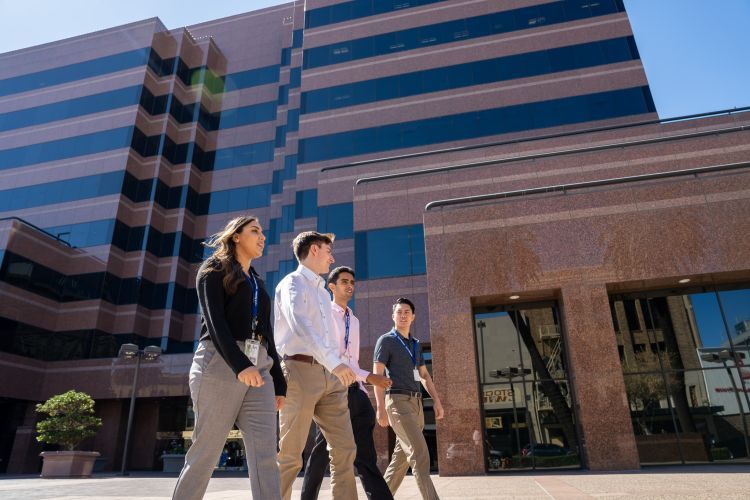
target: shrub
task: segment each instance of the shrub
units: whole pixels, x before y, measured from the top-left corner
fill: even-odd
[[[37,423],[37,441],[45,443],[59,445],[70,451],[74,450],[83,440],[96,434],[97,429],[102,425],[102,420],[94,415],[94,401],[88,394],[72,390],[65,393],[53,396],[44,403],[35,405],[37,413],[49,415]]]
[[[725,447],[716,447],[711,449],[711,456],[713,460],[729,460],[734,458],[729,448]]]

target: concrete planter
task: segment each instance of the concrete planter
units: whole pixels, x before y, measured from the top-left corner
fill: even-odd
[[[163,472],[171,472],[169,473],[177,472],[179,473],[182,469],[185,462],[185,454],[162,454],[161,457],[163,461]]]
[[[42,478],[54,478],[69,477],[73,478],[90,477],[96,458],[100,456],[100,452],[80,451],[47,451],[39,454],[43,459],[43,465],[41,475]]]

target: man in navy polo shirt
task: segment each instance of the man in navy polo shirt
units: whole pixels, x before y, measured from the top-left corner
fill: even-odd
[[[436,419],[443,419],[444,411],[430,375],[426,368],[420,343],[410,335],[410,329],[415,317],[415,306],[409,299],[399,298],[393,306],[394,329],[378,338],[374,353],[374,374],[385,374],[392,380],[392,387],[387,390],[375,386],[377,406],[377,418],[379,425],[385,427],[390,424],[396,434],[397,439],[391,461],[384,476],[390,490],[394,495],[410,465],[423,499],[435,500],[439,498],[430,477],[430,464],[429,453],[423,433],[424,425],[424,414],[420,381],[431,397]]]

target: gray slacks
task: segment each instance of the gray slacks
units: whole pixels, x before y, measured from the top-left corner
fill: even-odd
[[[260,387],[250,387],[239,381],[232,370],[217,352],[211,341],[201,341],[195,353],[189,376],[189,384],[195,418],[192,445],[187,452],[184,465],[173,494],[173,500],[202,499],[231,428],[235,423],[242,434],[251,484],[252,499],[261,500],[280,500],[280,477],[276,461],[277,437],[274,384],[269,372],[273,362],[264,347],[260,348],[257,366],[265,383]]]

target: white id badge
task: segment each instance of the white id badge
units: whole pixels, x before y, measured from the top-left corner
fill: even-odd
[[[419,371],[416,367],[415,369],[414,367],[413,372],[414,381],[420,382],[421,380],[420,373],[419,375]]]
[[[245,340],[244,354],[247,356],[253,365],[257,365],[260,345],[260,341],[256,340],[251,340],[247,339],[249,340]]]

